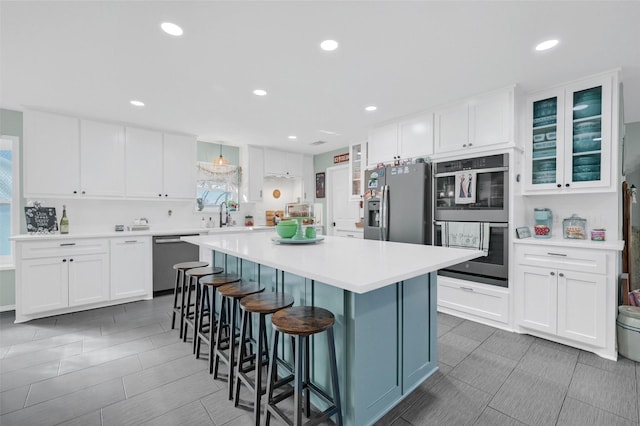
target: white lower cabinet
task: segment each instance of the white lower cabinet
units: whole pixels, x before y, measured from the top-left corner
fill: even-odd
[[[110,241],[111,256],[110,273],[111,277],[110,296],[111,300],[127,298],[147,295],[152,293],[151,248],[151,237],[139,237],[137,238],[115,238]]]
[[[443,276],[438,276],[437,283],[438,307],[439,311],[497,327],[505,328],[509,326],[509,310],[510,305],[509,290],[506,288],[494,286]]]
[[[30,314],[101,302],[109,300],[109,254],[106,240],[84,240],[80,241],[65,241],[25,243],[25,247],[18,251],[28,258],[18,260],[17,277],[17,297],[16,318],[22,313]]]
[[[53,239],[30,241],[17,241],[16,248],[16,323],[38,318],[115,304],[124,299],[131,301],[152,297],[151,260],[151,236],[136,237],[130,238],[125,237],[111,238],[87,238],[71,239],[64,237]]]
[[[615,348],[615,322],[617,306],[617,291],[616,279],[617,275],[616,252],[599,250],[530,244],[516,244],[515,253],[515,273],[514,286],[516,326],[522,331],[595,353],[606,358],[616,359],[617,355]]]

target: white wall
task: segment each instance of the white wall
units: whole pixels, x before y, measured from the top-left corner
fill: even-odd
[[[562,235],[563,220],[570,217],[574,213],[587,220],[587,230],[598,228],[607,229],[607,239],[621,239],[618,230],[619,217],[618,198],[618,193],[609,193],[605,194],[575,194],[540,196],[523,196],[523,210],[525,214],[525,223],[517,223],[516,226],[527,226],[532,227],[535,223],[533,216],[534,208],[550,208],[553,215],[553,224],[552,233],[557,236]]]

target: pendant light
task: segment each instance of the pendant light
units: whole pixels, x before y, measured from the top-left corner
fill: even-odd
[[[224,166],[228,165],[228,161],[225,159],[224,158],[222,154],[222,144],[220,144],[220,154],[218,158],[214,159],[213,164],[215,166]]]

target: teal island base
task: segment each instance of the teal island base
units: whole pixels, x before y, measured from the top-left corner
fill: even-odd
[[[214,266],[221,266],[229,273],[238,273],[245,279],[257,281],[265,285],[267,291],[283,291],[292,295],[296,305],[318,306],[330,310],[336,317],[335,332],[336,350],[345,425],[355,426],[370,425],[382,417],[425,380],[437,370],[436,331],[436,273],[432,272],[385,286],[376,290],[360,294],[341,289],[330,285],[242,259],[231,255],[212,251],[212,262]],[[326,393],[331,393],[328,358],[326,351],[326,332],[311,338],[311,377]],[[285,341],[279,351],[284,358],[291,360],[289,342]],[[320,400],[313,402],[319,408],[324,408]]]

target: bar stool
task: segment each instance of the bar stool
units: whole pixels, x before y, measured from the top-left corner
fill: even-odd
[[[199,358],[200,354],[201,343],[203,342],[210,346],[208,352],[209,360],[209,374],[213,373],[213,353],[215,330],[217,321],[216,318],[216,289],[221,286],[240,281],[240,276],[233,274],[224,274],[223,273],[203,277],[199,280],[200,302],[200,307],[196,321],[196,358]],[[204,321],[206,316],[207,322]]]
[[[294,303],[294,298],[288,294],[277,292],[270,293],[260,293],[247,296],[240,300],[240,307],[242,311],[242,319],[240,335],[238,360],[236,364],[234,390],[235,388],[234,404],[237,408],[239,403],[240,385],[244,383],[253,394],[254,412],[254,422],[256,426],[260,426],[260,417],[261,409],[260,402],[265,390],[262,386],[262,367],[268,364],[268,344],[266,332],[266,316],[286,308],[291,307]],[[254,341],[250,336],[250,332],[252,325],[252,317],[254,313],[259,315],[257,337]],[[255,356],[250,355],[252,351],[246,351],[246,343],[253,346]],[[255,371],[253,379],[248,376],[251,371]],[[250,362],[250,365],[245,367],[245,362]],[[263,362],[265,356],[267,362]]]
[[[174,264],[173,268],[176,272],[176,276],[174,288],[174,296],[171,329],[175,329],[176,315],[180,314],[180,325],[179,336],[182,340],[182,336],[184,323],[183,317],[184,313],[184,301],[185,303],[184,293],[185,271],[194,268],[206,267],[210,264],[206,262],[192,261],[194,262],[185,262]],[[178,306],[178,291],[181,295],[181,301]]]
[[[264,286],[256,282],[248,281],[241,281],[239,282],[225,285],[218,288],[218,292],[222,297],[221,307],[220,309],[221,315],[217,326],[214,353],[214,378],[218,378],[219,361],[222,360],[228,367],[228,400],[233,399],[233,377],[235,362],[235,344],[237,335],[236,328],[237,330],[236,320],[238,312],[238,303],[241,298],[264,291]],[[227,337],[222,337],[224,332]],[[227,308],[231,303],[231,309]],[[226,311],[229,311],[227,319]]]
[[[195,355],[195,345],[196,341],[195,337],[196,327],[196,320],[198,313],[198,309],[199,297],[197,284],[199,279],[208,275],[219,274],[223,272],[223,268],[219,267],[203,267],[190,269],[185,272],[185,285],[182,290],[187,292],[187,300],[185,304],[183,319],[184,321],[184,326],[182,338],[185,343],[188,335],[188,327],[191,327],[194,331],[193,348],[193,352]],[[193,306],[191,303],[191,297],[192,289],[195,290],[195,300]],[[191,309],[192,305],[194,309],[192,313]]]
[[[334,315],[329,311],[323,308],[307,306],[299,306],[281,310],[272,315],[273,337],[268,370],[267,401],[265,412],[266,420],[265,425],[269,426],[272,415],[287,424],[298,426],[302,424],[302,399],[304,390],[305,408],[306,417],[310,417],[310,391],[312,391],[328,403],[329,407],[318,416],[304,424],[316,424],[336,414],[336,425],[343,425],[338,379],[333,328],[335,321]],[[327,332],[329,363],[333,398],[310,381],[309,362],[309,336],[323,331]],[[286,334],[295,337],[293,381],[295,387],[273,397],[274,389],[290,380],[283,380],[276,382],[277,347],[280,334]],[[292,423],[277,406],[278,403],[294,394],[294,418]]]

